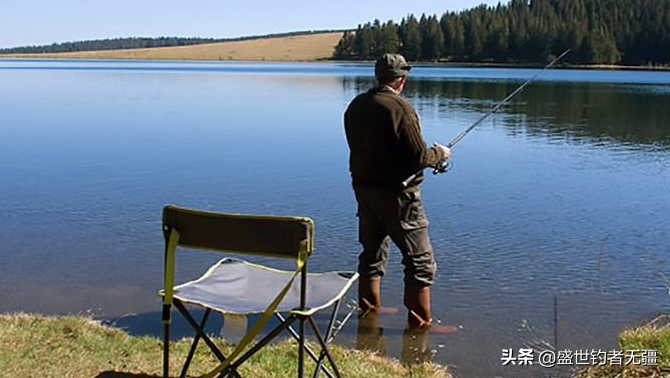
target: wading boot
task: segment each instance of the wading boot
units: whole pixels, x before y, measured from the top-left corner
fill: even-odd
[[[404,303],[408,310],[408,326],[416,330],[421,330],[436,334],[447,334],[458,332],[458,327],[434,324],[431,308],[431,293],[429,285],[421,288],[406,286],[404,298]]]
[[[377,277],[375,278],[359,278],[359,285],[358,293],[359,301],[359,306],[361,310],[360,317],[364,317],[371,312],[381,315],[398,313],[398,309],[391,307],[381,307],[381,278]]]

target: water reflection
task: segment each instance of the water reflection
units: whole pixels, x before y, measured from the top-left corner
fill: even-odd
[[[436,353],[436,350],[431,349],[428,331],[409,327],[404,330],[402,337],[402,346],[400,359],[403,364],[407,366],[421,364],[425,362],[432,362],[433,357]]]
[[[529,137],[547,139],[557,143],[589,143],[594,144],[611,143],[639,148],[644,146],[670,150],[670,132],[667,121],[670,117],[670,87],[666,85],[617,85],[598,83],[537,82],[527,88],[510,104],[501,108],[498,113],[502,115],[502,124],[510,135],[525,135]],[[446,119],[455,112],[473,112],[478,113],[487,111],[519,86],[521,81],[500,80],[494,81],[440,80],[415,78],[409,81],[403,95],[415,104],[420,114],[439,112]],[[345,77],[341,80],[346,91],[361,92],[374,85],[372,78]]]
[[[393,357],[393,353],[388,348],[389,339],[393,342],[397,341],[399,336],[401,342],[400,355],[400,360],[403,365],[408,366],[417,365],[427,362],[432,362],[433,358],[439,351],[431,346],[430,333],[430,328],[426,327],[412,327],[407,324],[400,335],[391,334],[387,335],[383,324],[380,320],[380,315],[375,312],[367,312],[359,315],[356,333],[356,339],[355,346],[357,349],[370,351],[383,356],[389,356]]]
[[[384,329],[381,325],[379,319],[379,315],[373,312],[371,312],[364,316],[359,317],[358,321],[357,330],[356,348],[362,350],[366,350],[378,353],[384,357],[387,353],[387,341],[384,333]]]

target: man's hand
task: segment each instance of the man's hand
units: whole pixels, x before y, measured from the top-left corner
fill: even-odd
[[[437,150],[442,152],[442,154],[444,157],[443,161],[449,160],[451,156],[451,152],[450,148],[447,147],[439,144],[438,143],[434,143],[433,147]]]
[[[441,145],[435,142],[433,146],[437,151],[440,151],[443,158],[441,161],[437,163],[433,170],[434,174],[444,173],[450,169],[451,165],[449,162],[451,155],[451,148]]]

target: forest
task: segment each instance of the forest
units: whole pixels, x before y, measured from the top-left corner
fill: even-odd
[[[419,17],[409,14],[398,23],[374,21],[359,25],[355,31],[345,32],[335,49],[334,58],[348,60],[366,60],[375,59],[385,53],[401,53],[411,61],[432,61],[518,63],[544,63],[570,47],[571,51],[565,62],[581,64],[666,65],[670,62],[670,0],[513,0],[493,7],[484,5],[458,12],[446,12],[440,16],[423,14]]]

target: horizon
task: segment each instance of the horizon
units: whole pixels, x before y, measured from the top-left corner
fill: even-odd
[[[0,48],[47,45],[78,41],[123,38],[135,38],[186,37],[226,39],[305,31],[344,30],[356,29],[357,25],[378,19],[384,22],[390,20],[397,22],[410,13],[419,16],[423,13],[430,15],[468,9],[481,5],[494,6],[508,1],[488,0],[454,0],[448,5],[436,0],[425,1],[409,4],[397,0],[360,3],[352,0],[318,4],[304,0],[291,0],[280,3],[264,1],[248,2],[241,4],[225,4],[210,0],[199,0],[187,3],[170,0],[165,1],[149,0],[138,4],[129,0],[120,0],[104,3],[79,0],[65,0],[57,4],[44,0],[30,0],[17,3],[0,3]]]

